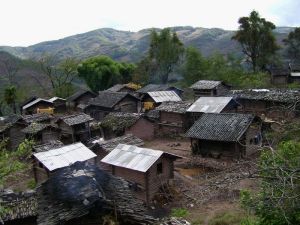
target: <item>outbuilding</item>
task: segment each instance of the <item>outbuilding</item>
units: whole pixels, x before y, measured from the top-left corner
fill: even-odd
[[[196,99],[200,97],[218,96],[222,96],[226,94],[230,89],[231,88],[230,85],[226,84],[225,83],[221,81],[207,80],[200,80],[198,81],[189,87],[193,90],[194,94],[194,96]]]

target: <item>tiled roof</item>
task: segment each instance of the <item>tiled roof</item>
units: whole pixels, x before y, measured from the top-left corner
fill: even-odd
[[[34,153],[35,152],[42,152],[49,151],[49,150],[58,148],[63,146],[63,143],[61,141],[57,140],[53,140],[41,145],[37,145],[33,146]]]
[[[192,138],[208,140],[219,141],[238,141],[239,139],[244,133],[253,121],[254,115],[246,114],[225,113],[217,114],[207,113],[202,115],[193,125],[187,132],[185,136]]]
[[[148,92],[149,96],[157,103],[159,103],[169,101],[175,102],[178,101],[182,101],[180,97],[173,91],[157,91],[155,92]]]
[[[161,111],[168,112],[179,113],[184,114],[192,103],[190,102],[183,101],[180,101],[176,102],[163,102],[160,106],[156,107],[156,110]]]
[[[53,118],[54,117],[49,114],[45,113],[39,113],[37,114],[29,115],[25,115],[23,116],[24,120],[28,123],[37,122],[41,122],[49,120]]]
[[[195,89],[212,89],[216,87],[221,84],[223,83],[221,81],[205,80],[200,80],[198,81],[191,86],[190,88]]]
[[[284,89],[249,89],[247,90],[235,90],[231,91],[228,95],[233,97],[238,100],[239,99],[259,100],[268,101],[272,101],[286,103],[293,103],[299,101],[300,101],[300,93],[298,90]]]
[[[104,118],[101,122],[101,126],[103,127],[112,129],[114,131],[121,131],[132,126],[141,118],[142,114],[138,113],[134,113],[116,112],[112,112],[105,116]]]
[[[213,113],[219,113],[232,101],[232,97],[201,97],[189,107],[187,111],[190,112],[194,112]]]
[[[88,115],[84,113],[80,113],[78,114],[74,114],[61,117],[60,116],[60,120],[64,121],[67,125],[71,126],[83,123],[88,122],[93,120],[93,118]]]
[[[169,85],[163,84],[149,84],[145,86],[138,90],[137,92],[142,93],[152,92],[157,91],[167,91],[170,87]]]
[[[31,124],[27,126],[27,127],[22,130],[23,133],[30,134],[35,134],[47,128],[58,129],[58,127],[51,124],[47,124],[35,123],[31,123]]]
[[[76,92],[72,95],[67,98],[67,101],[70,102],[75,101],[80,97],[86,93],[90,93],[90,94],[95,96],[96,98],[97,94],[91,91],[87,90],[80,90]]]
[[[106,91],[119,92],[122,88],[127,87],[126,84],[115,84],[115,85],[106,90]]]

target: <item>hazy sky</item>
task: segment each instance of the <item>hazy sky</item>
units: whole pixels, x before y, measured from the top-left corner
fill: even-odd
[[[122,30],[133,31],[137,31],[145,28],[156,27],[162,28],[169,26],[189,26],[210,28],[215,27],[234,30],[238,28],[238,19],[242,16],[248,16],[253,9],[257,10],[261,16],[272,22],[278,26],[300,26],[300,18],[299,14],[300,4],[300,0],[0,0],[0,45],[23,46],[31,45],[39,42],[57,39],[76,34],[100,28],[109,27]]]

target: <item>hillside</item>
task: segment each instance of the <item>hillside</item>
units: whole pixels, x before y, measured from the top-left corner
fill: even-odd
[[[16,56],[23,58],[38,58],[45,53],[55,55],[61,59],[67,57],[74,57],[82,59],[101,54],[109,56],[116,60],[129,61],[138,61],[147,50],[149,45],[149,35],[152,29],[145,29],[137,32],[121,31],[109,28],[100,29],[72,36],[57,40],[44,42],[27,47],[14,47],[4,46],[0,47],[0,50],[6,51]],[[229,31],[217,28],[208,29],[206,28],[195,28],[188,26],[184,27],[171,27],[172,30],[176,31],[179,37],[186,46],[193,46],[201,50],[202,54],[206,56],[215,52],[226,53],[241,53],[240,48],[237,42],[230,40],[235,31]],[[275,33],[278,41],[280,42],[293,28],[283,27],[277,29]]]

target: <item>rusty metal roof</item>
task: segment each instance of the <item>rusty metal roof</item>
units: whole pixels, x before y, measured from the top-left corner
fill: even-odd
[[[164,154],[166,154],[176,158],[180,158],[178,156],[163,152],[164,151],[150,149],[148,148],[141,148],[136,146],[130,145],[120,144],[105,157],[101,160],[103,162],[112,165],[126,168],[138,171],[145,172]]]
[[[159,103],[169,101],[182,101],[180,97],[173,91],[157,91],[153,92],[148,92],[148,93],[153,100],[157,103]]]
[[[220,113],[229,103],[232,99],[232,97],[201,97],[189,107],[187,111],[190,112],[194,112],[213,113]]]
[[[88,160],[97,156],[96,155],[84,145],[80,142],[77,143],[73,144],[54,149],[47,151],[33,154],[35,158],[39,161],[50,171],[52,171],[56,169],[66,167],[73,164],[74,163],[80,161],[80,162]]]

